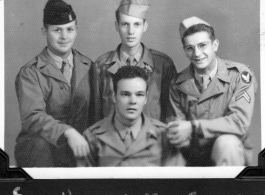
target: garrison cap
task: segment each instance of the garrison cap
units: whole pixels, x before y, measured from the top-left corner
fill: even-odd
[[[127,15],[139,18],[146,19],[146,15],[150,6],[150,3],[149,5],[148,0],[121,0],[120,4],[118,8],[118,10],[119,12],[124,14]]]
[[[69,23],[75,20],[76,18],[76,16],[71,6],[71,5],[68,4],[61,0],[48,0],[44,9],[44,16],[43,23],[45,24],[56,25],[60,25]]]
[[[199,24],[204,24],[210,26],[211,26],[210,24],[203,20],[195,16],[188,18],[182,21],[179,26],[179,32],[182,39],[183,35],[188,28],[194,25]]]

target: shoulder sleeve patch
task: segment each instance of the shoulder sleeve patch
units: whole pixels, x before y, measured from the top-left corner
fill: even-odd
[[[241,78],[243,82],[247,84],[251,83],[252,79],[252,78],[251,74],[247,71],[243,71],[241,74]]]

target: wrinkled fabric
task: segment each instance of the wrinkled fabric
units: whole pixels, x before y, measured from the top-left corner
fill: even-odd
[[[176,69],[174,64],[171,58],[164,54],[155,50],[149,49],[142,44],[143,48],[143,55],[139,62],[136,66],[143,68],[148,74],[148,92],[147,103],[144,108],[143,112],[149,117],[165,122],[166,116],[166,107],[169,102],[169,85],[171,80],[176,73]],[[97,71],[97,81],[98,87],[97,87],[100,98],[97,105],[96,104],[97,109],[96,117],[98,121],[108,116],[114,109],[114,96],[113,85],[111,75],[116,73],[119,68],[126,65],[120,61],[119,56],[119,50],[121,45],[119,45],[116,50],[107,53],[102,55],[96,60],[95,64]]]
[[[67,83],[67,81],[57,66],[56,66],[45,48],[41,53],[24,66],[20,70],[16,78],[15,86],[18,99],[22,126],[22,130],[17,139],[17,143],[25,137],[41,136],[51,144],[57,146],[64,143],[65,139],[63,135],[66,130],[70,128],[74,128],[82,134],[86,128],[95,123],[94,114],[94,109],[95,99],[99,99],[93,95],[95,95],[93,86],[97,86],[93,82],[97,80],[93,78],[93,62],[88,58],[84,56],[77,51],[73,49],[74,61],[74,67],[71,85],[71,88]]]
[[[209,85],[206,90],[200,93],[195,83],[193,66],[191,65],[176,76],[173,80],[170,87],[170,102],[167,115],[167,121],[180,120],[196,120],[199,122],[199,126],[195,134],[200,147],[204,147],[208,145],[212,145],[213,140],[217,138],[218,136],[226,134],[233,134],[240,138],[246,150],[247,149],[251,149],[252,145],[249,140],[249,134],[248,129],[250,125],[254,107],[255,97],[255,93],[257,89],[257,83],[254,74],[250,68],[242,64],[224,60],[218,58],[218,72]]]
[[[135,141],[127,148],[115,127],[113,122],[114,114],[110,114],[108,117],[98,122],[85,131],[84,135],[87,140],[89,144],[90,149],[90,153],[85,163],[88,166],[97,166],[101,167],[114,166],[175,166],[178,162],[178,158],[177,153],[175,148],[170,145],[166,137],[165,132],[165,124],[162,123],[154,119],[150,119],[145,115],[143,115],[143,124],[141,130],[138,135]]]

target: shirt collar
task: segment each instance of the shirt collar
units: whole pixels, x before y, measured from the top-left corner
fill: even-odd
[[[211,71],[209,75],[211,81],[213,79],[216,74],[218,70],[218,64],[217,66],[218,63],[216,58],[215,62],[215,66],[213,70]],[[194,68],[194,72],[196,73],[194,73],[196,80],[200,83],[202,83],[202,77],[205,76],[198,73],[197,72]]]
[[[117,48],[113,51],[107,59],[105,63],[106,64],[111,64],[110,68],[108,68],[108,71],[114,74],[116,73],[119,68],[127,64],[122,62],[121,61],[119,55],[121,44],[119,44]],[[151,50],[150,50],[142,43],[141,43],[143,51],[142,52],[142,57],[141,61],[144,63],[138,63],[137,66],[142,65],[142,66],[146,66],[146,65],[150,67],[154,70],[154,63],[152,55]]]
[[[49,50],[49,48],[47,48],[48,53],[49,55],[54,61],[57,67],[60,69],[62,68],[62,63],[63,59],[60,57],[56,55]],[[66,59],[67,59],[69,63],[71,68],[74,66],[73,61],[73,54],[71,51],[69,55]]]
[[[129,56],[122,48],[122,45],[119,50],[120,61],[125,64],[126,64],[126,62]],[[138,50],[135,55],[132,56],[135,58],[135,59],[137,63],[139,62],[142,56],[143,50],[143,48],[141,44],[140,45],[140,46]]]
[[[117,117],[114,116],[113,119],[113,123],[115,128],[118,132],[120,135],[123,141],[125,138],[126,133],[129,129],[132,133],[132,136],[135,141],[139,133],[142,128],[143,125],[142,125],[144,121],[143,117],[136,122],[133,126],[129,127],[124,126],[117,118]]]

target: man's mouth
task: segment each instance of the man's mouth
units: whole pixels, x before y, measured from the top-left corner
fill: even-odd
[[[69,44],[69,42],[62,42],[57,44],[64,46]]]
[[[204,58],[200,58],[192,59],[196,62],[199,63],[203,61],[205,58],[206,60],[205,56]]]
[[[136,39],[133,37],[127,37],[126,39],[129,41],[134,41]]]
[[[137,109],[135,108],[129,108],[126,110],[131,111],[137,111]]]

